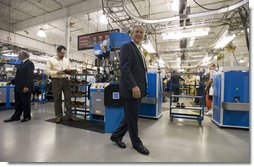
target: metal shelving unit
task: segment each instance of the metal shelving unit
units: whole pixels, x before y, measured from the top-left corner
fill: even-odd
[[[94,74],[89,74],[86,70],[84,73],[80,74],[74,74],[70,77],[73,79],[74,79],[73,87],[72,98],[72,111],[75,115],[79,115],[84,116],[85,120],[89,115],[90,111],[90,107],[88,105],[89,90],[89,84],[87,81],[87,77],[90,76],[94,76]],[[78,78],[82,78],[82,81],[79,83],[77,83]]]
[[[37,83],[34,83],[34,90],[32,94],[33,99],[32,100],[31,102],[36,102],[45,103],[46,99],[45,92],[45,75],[42,69],[40,73],[34,73],[34,81],[37,81]],[[37,95],[37,98],[35,98],[35,95]]]
[[[171,121],[173,121],[174,118],[178,118],[189,119],[197,120],[201,126],[202,121],[204,118],[205,97],[205,86],[203,78],[203,73],[171,73],[171,81],[173,75],[192,75],[199,76],[200,78],[200,84],[198,85],[184,85],[178,84],[180,85],[172,85],[174,84],[170,83],[170,112],[169,116]],[[174,97],[183,98],[199,98],[201,101],[199,105],[200,106],[195,107],[191,106],[185,106],[184,108],[180,107],[173,106],[172,103],[172,98],[176,98]],[[172,95],[173,86],[178,86],[179,88],[183,86],[188,87],[195,86],[199,86],[200,88],[200,96],[193,95]],[[184,110],[199,111],[198,114],[192,114],[181,112],[173,112],[173,110]]]

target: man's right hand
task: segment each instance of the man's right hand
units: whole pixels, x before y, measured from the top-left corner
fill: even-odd
[[[65,74],[65,72],[63,71],[59,71],[55,74],[60,75]]]
[[[136,86],[132,88],[132,97],[136,99],[142,98],[141,97],[141,92],[138,86]]]

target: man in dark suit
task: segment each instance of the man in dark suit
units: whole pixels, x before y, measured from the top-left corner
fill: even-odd
[[[15,113],[11,116],[12,117],[3,121],[6,122],[19,121],[23,111],[23,118],[20,122],[25,122],[30,120],[31,118],[31,104],[30,106],[31,93],[33,90],[33,80],[34,68],[34,64],[33,62],[29,60],[29,54],[25,51],[21,51],[18,56],[18,57],[21,61],[21,65],[18,65],[15,78],[10,83],[15,85],[14,91],[15,93]]]
[[[114,142],[121,148],[126,148],[126,144],[121,140],[128,130],[129,133],[134,150],[135,149],[142,154],[148,155],[149,153],[148,149],[144,146],[143,146],[142,142],[138,136],[138,115],[141,98],[145,96],[146,92],[147,82],[147,69],[145,61],[141,51],[141,42],[143,41],[145,32],[144,28],[141,26],[135,26],[131,32],[132,40],[131,42],[123,45],[120,50],[120,69],[121,73],[120,88],[120,94],[123,101],[123,106],[125,114],[124,117],[119,126],[111,136],[110,139]]]
[[[174,69],[173,74],[171,78],[171,81],[173,85],[172,86],[173,91],[174,95],[179,95],[180,91],[180,85],[179,87],[180,80],[185,81],[180,75],[176,74],[176,72]],[[173,100],[173,102],[177,102],[179,101],[179,97],[175,97]]]

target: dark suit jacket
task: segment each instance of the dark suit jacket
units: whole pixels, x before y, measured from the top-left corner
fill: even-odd
[[[121,97],[131,99],[132,97],[132,91],[131,89],[136,86],[138,86],[141,91],[141,95],[143,98],[146,94],[146,84],[147,86],[146,79],[146,75],[147,71],[146,67],[143,62],[139,49],[136,46],[134,42],[130,42],[123,45],[120,50],[120,68],[121,74],[120,87],[120,91]]]
[[[180,80],[185,81],[182,77],[176,74],[173,74],[173,76],[171,78],[173,86],[174,87],[180,87],[178,86],[180,82],[178,81]],[[176,84],[177,84],[177,85],[176,86]]]
[[[15,84],[15,91],[18,92],[23,92],[23,88],[26,87],[30,88],[29,89],[29,92],[33,91],[33,81],[34,67],[34,63],[28,59],[28,60],[23,63],[19,65],[18,65],[15,78],[12,80],[12,84]]]

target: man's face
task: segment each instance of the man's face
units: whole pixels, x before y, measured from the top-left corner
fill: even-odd
[[[209,66],[209,70],[211,71],[215,69],[215,66],[211,66],[213,65]]]
[[[66,50],[62,49],[59,53],[58,51],[57,54],[58,58],[62,59],[66,53]]]
[[[18,55],[18,57],[21,61],[25,59],[25,57],[21,51]]]
[[[139,44],[143,41],[144,37],[145,34],[143,33],[145,33],[143,28],[141,27],[136,27],[133,31],[131,35],[133,40],[135,43]]]

